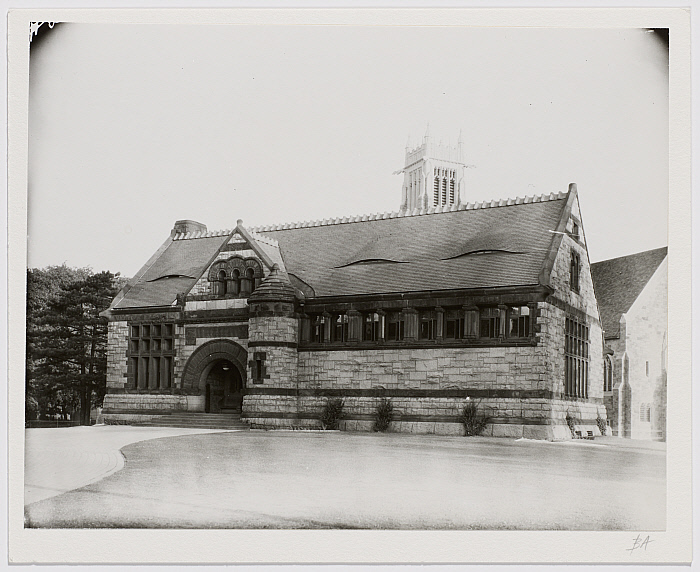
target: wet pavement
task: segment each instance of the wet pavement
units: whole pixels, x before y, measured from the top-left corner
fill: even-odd
[[[33,503],[31,495],[25,509],[26,527],[276,528],[472,529],[579,530],[661,530],[665,528],[665,444],[632,442],[612,438],[557,443],[523,440],[332,432],[266,432],[250,431],[191,435],[136,442],[122,448],[126,466],[115,472],[109,461],[96,455],[81,463],[107,468],[109,476],[75,490]],[[99,434],[99,442],[115,447],[120,439],[150,433],[151,428],[79,428]],[[69,466],[72,458],[88,459],[74,454],[64,459]],[[27,443],[41,441],[34,434]]]

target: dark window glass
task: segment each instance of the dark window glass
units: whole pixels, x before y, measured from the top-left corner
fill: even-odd
[[[565,329],[565,395],[572,397],[588,398],[588,377],[589,341],[588,337],[589,333],[589,328],[575,318],[566,318]]]
[[[444,338],[449,339],[460,339],[464,337],[464,312],[459,309],[452,309],[446,311],[444,315],[445,328],[444,329]]]
[[[437,333],[437,318],[435,313],[431,311],[426,312],[421,312],[419,319],[419,338],[426,340],[435,340]]]
[[[400,341],[404,339],[404,317],[402,313],[398,312],[395,312],[388,315],[387,335],[387,339],[395,341]]]
[[[528,306],[517,306],[509,308],[509,326],[508,337],[512,338],[525,337],[529,337],[530,321],[530,310]]]
[[[347,314],[333,314],[332,320],[331,341],[336,342],[343,342],[348,340],[349,320]]]
[[[368,313],[363,316],[363,341],[376,341],[380,339],[380,316],[376,313]]]
[[[498,308],[484,308],[481,310],[480,321],[480,338],[498,338],[500,329],[500,312]]]
[[[326,326],[324,318],[321,316],[315,316],[312,321],[311,334],[312,341],[317,343],[321,343],[325,341],[325,326]]]
[[[570,271],[570,287],[572,291],[579,292],[580,265],[580,258],[578,254],[573,251],[571,256]]]

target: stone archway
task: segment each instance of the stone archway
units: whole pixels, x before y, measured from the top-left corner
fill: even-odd
[[[236,343],[230,340],[221,339],[208,342],[197,348],[188,360],[185,366],[182,379],[182,389],[199,390],[200,395],[205,395],[204,410],[211,413],[240,411],[241,404],[246,385],[246,371],[247,351]]]

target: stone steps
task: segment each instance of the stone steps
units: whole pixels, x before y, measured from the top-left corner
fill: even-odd
[[[240,414],[233,414],[229,413],[219,414],[197,413],[172,413],[174,414],[156,416],[148,422],[139,423],[140,426],[163,427],[193,428],[212,429],[243,430],[249,430],[249,425],[240,420]]]

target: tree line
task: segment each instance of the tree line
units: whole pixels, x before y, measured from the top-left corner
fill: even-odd
[[[101,406],[106,389],[107,344],[107,319],[100,315],[109,305],[126,281],[117,274],[106,271],[95,273],[90,268],[71,268],[65,265],[38,269],[27,269],[26,355],[25,380],[25,420],[56,419],[78,421],[83,425],[90,425],[90,408]]]

